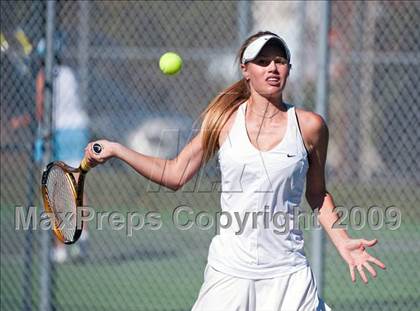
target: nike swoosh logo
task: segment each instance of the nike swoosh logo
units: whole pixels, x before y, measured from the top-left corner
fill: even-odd
[[[287,157],[295,157],[296,155],[291,154],[287,154]]]

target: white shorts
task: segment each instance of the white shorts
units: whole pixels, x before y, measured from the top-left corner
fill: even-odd
[[[204,274],[204,282],[201,288],[197,299],[191,311],[290,311],[312,311],[331,310],[318,296],[316,284],[311,268],[309,266],[288,275],[274,278],[256,280],[240,278],[222,273],[207,265]]]

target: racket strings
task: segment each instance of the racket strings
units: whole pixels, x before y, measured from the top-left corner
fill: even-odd
[[[48,200],[53,213],[54,221],[56,226],[62,233],[65,240],[70,241],[74,239],[77,224],[76,221],[76,202],[71,182],[62,169],[58,167],[53,167],[49,173],[46,185],[48,193]]]

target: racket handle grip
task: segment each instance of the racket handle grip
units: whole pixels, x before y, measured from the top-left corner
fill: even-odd
[[[89,171],[91,167],[90,167],[89,163],[86,158],[83,158],[80,164],[80,169],[86,172]]]
[[[86,158],[83,158],[82,163],[81,161],[80,168],[84,171],[89,171],[91,167],[89,164],[89,163]],[[92,147],[93,152],[98,155],[101,153],[102,149],[103,149],[101,145],[97,143],[94,143]]]

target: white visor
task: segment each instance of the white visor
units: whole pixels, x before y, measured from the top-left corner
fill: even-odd
[[[244,64],[255,59],[258,55],[267,42],[271,40],[276,40],[281,44],[285,51],[288,62],[290,62],[291,55],[289,49],[286,44],[284,40],[279,37],[275,35],[264,35],[255,40],[248,45],[245,50],[242,57],[241,63]]]

